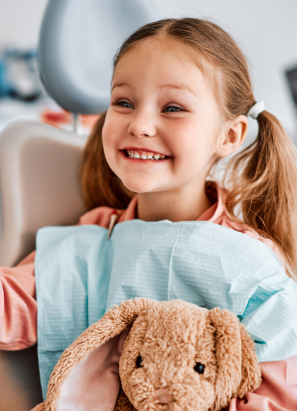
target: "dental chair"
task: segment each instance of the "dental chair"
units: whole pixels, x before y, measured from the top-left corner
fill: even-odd
[[[0,243],[0,266],[13,266],[32,251],[35,247],[35,234],[39,228],[48,225],[64,225],[75,224],[80,216],[86,211],[79,188],[78,171],[81,152],[86,139],[71,132],[32,121],[16,121],[8,126],[2,133],[0,137],[0,182],[2,202],[2,215],[3,225]],[[0,351],[0,411],[28,411],[42,400],[39,376],[36,346],[24,350],[11,352],[7,351]]]
[[[7,126],[0,135],[0,266],[14,266],[34,249],[36,231],[43,226],[54,225],[71,225],[77,223],[78,219],[86,210],[79,187],[79,163],[86,136],[81,135],[77,114],[93,114],[102,112],[109,106],[112,59],[122,42],[135,30],[146,23],[160,19],[160,15],[152,0],[49,0],[41,27],[38,50],[40,75],[45,88],[61,107],[73,114],[73,131],[67,131],[33,121],[16,121]],[[42,401],[36,346],[21,351],[0,351],[0,411],[28,411]]]

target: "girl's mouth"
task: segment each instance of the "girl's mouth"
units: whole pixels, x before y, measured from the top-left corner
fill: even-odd
[[[164,155],[163,155],[150,152],[124,149],[119,151],[128,159],[144,161],[146,160],[149,161],[163,161],[172,157]]]

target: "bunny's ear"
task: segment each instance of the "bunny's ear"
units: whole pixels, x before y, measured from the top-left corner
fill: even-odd
[[[213,411],[220,410],[228,405],[232,397],[243,396],[250,390],[255,390],[261,384],[261,374],[259,365],[255,354],[253,341],[243,326],[239,321],[235,314],[227,310],[222,310],[215,308],[209,312],[209,317],[211,324],[215,327],[216,343],[217,376],[215,388],[215,393],[216,397]]]
[[[45,411],[45,402],[41,403],[35,407],[30,411]]]
[[[91,409],[95,411],[113,411],[115,406],[120,386],[119,371],[119,363],[121,352],[130,327],[139,314],[149,307],[154,301],[144,298],[137,298],[133,300],[129,300],[111,309],[97,322],[84,331],[63,353],[52,373],[50,378],[45,402],[36,407],[33,411],[74,411],[84,409]]]
[[[255,391],[259,387],[261,383],[261,372],[260,368],[255,352],[254,342],[248,333],[244,325],[240,323],[241,346],[242,348],[241,374],[241,381],[239,386],[236,391],[235,396],[243,398],[246,393]]]

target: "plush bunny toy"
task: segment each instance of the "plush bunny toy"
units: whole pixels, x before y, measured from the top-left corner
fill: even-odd
[[[143,298],[137,298],[110,309],[100,320],[87,329],[65,350],[51,375],[45,402],[35,407],[33,411],[130,411],[134,410],[141,411],[198,411],[219,410],[228,405],[232,397],[242,397],[249,391],[253,391],[258,388],[261,382],[260,368],[256,358],[253,341],[235,315],[229,311],[216,308],[210,310],[179,300],[158,302]]]

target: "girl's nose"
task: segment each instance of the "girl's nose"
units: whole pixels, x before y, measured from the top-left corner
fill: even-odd
[[[170,397],[170,395],[167,389],[168,388],[158,388],[160,389],[155,389],[153,399],[159,403],[162,404],[168,404]]]
[[[150,120],[148,115],[143,114],[141,115],[135,116],[131,121],[129,125],[128,130],[129,134],[130,134],[136,137],[152,137],[157,134],[156,133],[156,129],[151,118]]]

